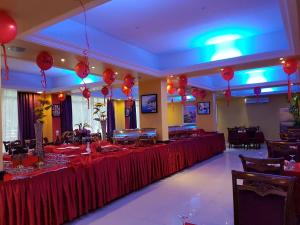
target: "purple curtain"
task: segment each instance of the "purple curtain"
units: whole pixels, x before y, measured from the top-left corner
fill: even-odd
[[[113,100],[109,99],[107,101],[107,137],[110,138],[112,137],[113,133],[113,132],[115,129],[115,118],[114,107]]]
[[[18,92],[18,118],[19,132],[19,136],[20,140],[24,141],[26,139],[34,139],[35,137],[34,127],[35,119],[34,108],[36,104],[38,99],[38,95],[33,93],[22,92]]]
[[[66,131],[71,131],[73,130],[72,117],[72,100],[70,95],[67,95],[65,100],[61,103],[61,133],[64,133]]]
[[[136,111],[136,104],[134,100],[133,103],[133,104],[130,110],[130,122],[129,126],[130,124],[130,129],[135,129],[137,128],[137,124]]]

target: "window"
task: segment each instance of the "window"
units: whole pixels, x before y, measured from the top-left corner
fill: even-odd
[[[92,133],[100,132],[101,130],[101,126],[99,122],[94,120],[94,114],[93,116],[94,108],[94,104],[98,102],[104,103],[104,99],[102,98],[91,97],[89,102],[90,106],[88,110],[88,104],[86,99],[79,95],[72,95],[72,108],[73,124],[73,128],[75,129],[79,127],[75,126],[76,124],[83,123],[87,123],[92,127],[90,128]]]
[[[1,100],[2,106],[2,136],[3,141],[13,141],[18,139],[18,107],[17,92],[16,90],[8,89],[3,89],[2,102]]]

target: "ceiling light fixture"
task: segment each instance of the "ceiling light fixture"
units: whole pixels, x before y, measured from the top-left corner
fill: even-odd
[[[285,59],[283,58],[278,59],[281,61],[282,61]]]
[[[42,94],[44,92],[40,91],[37,91],[37,94]]]
[[[115,72],[115,75],[118,75],[118,72]]]
[[[65,59],[63,58],[61,58],[61,62],[65,62]]]
[[[90,67],[93,69],[95,69],[95,66]]]

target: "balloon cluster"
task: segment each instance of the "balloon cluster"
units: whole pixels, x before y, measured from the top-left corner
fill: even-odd
[[[183,103],[185,102],[187,98],[186,97],[186,92],[188,81],[188,79],[186,75],[180,75],[179,77],[175,77],[171,76],[168,78],[167,79],[167,90],[168,94],[172,95],[176,93],[176,89],[179,96],[180,94]],[[177,90],[176,88],[177,86]]]
[[[124,78],[124,81],[121,87],[122,92],[128,97],[127,106],[130,107],[131,107],[133,103],[132,94],[132,87],[133,87],[135,83],[135,79],[134,78],[131,74],[127,74]]]
[[[223,79],[228,82],[228,87],[224,94],[227,102],[227,105],[229,105],[231,98],[230,81],[231,80],[232,80],[234,76],[234,72],[233,68],[229,67],[226,67],[221,70],[221,74]]]
[[[194,96],[195,98],[199,98],[203,100],[207,96],[207,92],[205,90],[196,88],[193,88],[191,93],[193,97]]]
[[[11,17],[4,11],[0,11],[0,45],[1,45],[3,50],[3,54],[5,70],[5,77],[4,77],[7,81],[9,78],[9,68],[7,62],[7,57],[5,45],[6,44],[15,39],[15,38],[17,34],[17,26],[15,20]]]
[[[291,89],[292,83],[290,77],[290,75],[296,72],[297,70],[298,63],[297,60],[293,59],[288,59],[284,61],[282,65],[283,65],[283,69],[284,71],[288,76],[288,99],[289,103],[292,97],[292,87]]]

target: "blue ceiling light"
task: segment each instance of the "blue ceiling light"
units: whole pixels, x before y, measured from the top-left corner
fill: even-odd
[[[91,83],[100,82],[101,80],[102,79],[98,76],[93,75],[89,75],[89,76],[85,78],[82,80],[81,80],[80,84],[85,84],[83,83],[87,84]]]
[[[263,83],[267,82],[267,80],[265,76],[264,77],[264,73],[267,71],[263,69],[256,69],[254,70],[250,70],[245,72],[245,74],[248,74],[249,76],[246,82],[246,84],[256,84]]]
[[[215,61],[220,60],[232,58],[241,56],[242,54],[240,50],[236,48],[228,47],[230,48],[223,48],[219,50],[218,50],[212,55],[211,60],[211,61]]]
[[[263,93],[270,93],[275,91],[274,88],[262,88],[261,91]]]
[[[206,39],[205,45],[214,45],[221,44],[221,43],[234,41],[239,39],[243,37],[239,34],[226,34],[228,35],[223,35],[217,36],[210,38],[207,40]]]

